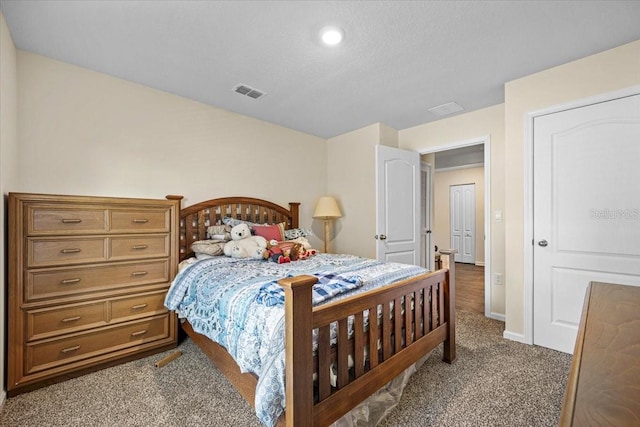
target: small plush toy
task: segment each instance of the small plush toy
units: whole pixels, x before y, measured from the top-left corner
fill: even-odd
[[[305,249],[303,246],[303,249],[298,251],[298,259],[301,260],[309,258],[317,253],[315,249]]]
[[[306,250],[303,245],[304,244],[298,243],[294,243],[290,251],[289,258],[290,256],[291,261],[301,260],[305,258]]]
[[[298,243],[302,244],[304,248],[308,250],[312,250],[312,249],[311,245],[306,237],[297,237],[297,238],[290,240],[287,242]]]
[[[306,249],[306,252],[305,257],[307,258],[313,256],[317,254],[317,252],[316,250],[311,248],[312,249]]]
[[[230,230],[231,240],[225,244],[223,251],[226,256],[237,258],[243,258],[262,259],[264,251],[267,246],[267,242],[265,238],[260,236],[252,236],[250,228],[247,224],[242,223],[235,226]]]
[[[272,240],[267,243],[267,247],[263,254],[263,258],[280,264],[287,263],[291,261],[289,257],[285,255],[285,251],[279,246],[277,240]]]

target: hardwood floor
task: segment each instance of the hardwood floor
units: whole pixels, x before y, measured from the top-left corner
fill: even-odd
[[[484,267],[472,264],[456,263],[456,308],[462,309],[468,311],[484,314]]]

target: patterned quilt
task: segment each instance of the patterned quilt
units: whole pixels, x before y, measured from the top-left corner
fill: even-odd
[[[344,278],[347,285],[357,283],[357,289],[351,290],[355,285],[335,290],[335,284],[329,293],[336,299],[425,273],[425,269],[416,266],[397,263],[384,263],[369,259],[348,255],[319,254],[311,258],[284,264],[278,264],[266,261],[223,257],[215,257],[198,261],[183,269],[175,278],[166,297],[165,306],[177,312],[179,317],[188,319],[193,329],[225,347],[243,372],[250,372],[259,376],[255,400],[256,414],[263,424],[270,426],[275,425],[285,406],[284,308],[281,304],[265,304],[263,300],[265,289],[270,289],[279,278],[304,274],[316,276],[320,279],[339,277]]]

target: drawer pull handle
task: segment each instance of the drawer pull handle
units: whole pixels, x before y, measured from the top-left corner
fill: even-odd
[[[73,316],[75,317],[71,317],[63,319],[62,318],[62,322],[67,323],[67,322],[71,322],[79,320],[82,317],[78,316]]]
[[[61,350],[61,353],[67,353],[75,351],[81,348],[80,347],[78,344],[77,346],[75,346],[67,348]]]
[[[71,284],[80,282],[82,280],[79,278],[74,278],[70,279],[64,279],[59,282],[62,284]]]
[[[67,224],[71,224],[80,223],[83,221],[80,219],[61,219],[62,223]]]
[[[63,249],[62,248],[61,253],[65,254],[76,253],[82,252],[80,248],[70,248],[68,249]]]
[[[145,303],[143,304],[136,305],[131,307],[133,310],[137,310],[140,309],[145,308],[149,305]]]
[[[138,336],[143,335],[147,333],[147,330],[143,330],[135,332],[134,332],[130,335],[134,336]]]
[[[140,218],[142,219],[133,219],[133,223],[144,224],[148,222],[149,220],[145,218]]]
[[[137,250],[145,249],[149,247],[147,246],[149,245],[143,244],[139,245],[134,245],[133,244],[132,249]]]
[[[143,276],[149,273],[146,271],[136,271],[131,273],[132,276]]]

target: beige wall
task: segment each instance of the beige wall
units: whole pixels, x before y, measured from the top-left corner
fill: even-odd
[[[504,112],[505,106],[501,104],[399,131],[399,148],[423,152],[435,149],[442,150],[457,144],[488,137],[490,149],[490,212],[504,211],[504,172],[505,162],[504,149],[505,145],[504,122]],[[490,225],[490,237],[491,249],[489,266],[491,277],[496,273],[504,274],[505,269],[504,222],[497,222],[492,218]],[[492,316],[501,319],[505,314],[505,286],[492,284],[491,291],[491,306],[489,310]],[[476,230],[484,230],[484,226]]]
[[[374,237],[376,230],[375,195],[375,146],[384,141],[386,145],[393,145],[397,139],[397,133],[392,129],[378,123],[327,140],[327,188],[328,194],[335,196],[339,202],[343,217],[332,223],[332,253],[348,253],[371,258],[376,258],[376,250]],[[314,232],[320,236],[321,225],[320,221],[315,221],[319,224],[314,224]]]
[[[454,185],[469,184],[475,184],[475,229],[476,233],[475,252],[475,264],[480,265],[484,265],[485,261],[484,237],[484,221],[485,217],[484,212],[484,167],[471,168],[443,171],[435,171],[433,183],[434,183],[433,197],[434,203],[433,242],[441,249],[451,248],[450,229],[450,187]]]
[[[285,205],[290,201],[301,202],[301,227],[311,227],[315,199],[326,193],[327,145],[323,139],[212,107],[105,75],[15,49],[3,18],[0,27],[0,106],[2,113],[0,117],[0,187],[4,195],[15,191],[67,194],[162,198],[168,194],[183,194],[185,206],[209,198],[234,195],[257,196]],[[6,287],[0,289],[0,339],[4,344]],[[1,227],[0,271],[5,279],[5,228]],[[311,243],[318,248],[322,241],[311,236]],[[5,390],[4,369],[0,369],[0,379]],[[0,213],[4,224],[5,206],[3,202]],[[0,362],[3,367],[5,351],[1,351]],[[7,394],[3,390],[0,400]]]
[[[210,198],[235,195],[256,196],[285,205],[290,201],[301,202],[301,226],[310,227],[315,200],[326,191],[326,140],[186,99],[116,78],[18,50],[18,71],[20,76],[18,122],[20,149],[20,191],[34,192],[163,198],[166,194],[183,194],[185,206]],[[312,243],[316,246],[320,243],[313,238]]]
[[[5,366],[6,342],[5,327],[7,292],[6,279],[7,271],[5,247],[6,235],[6,229],[4,225],[6,220],[6,196],[10,189],[17,184],[17,148],[18,144],[17,133],[17,54],[8,28],[2,14],[0,12],[0,190],[4,198],[0,206],[0,325],[0,342],[2,346],[0,353],[0,404],[0,409],[6,399],[5,372]]]
[[[525,339],[525,297],[532,298],[524,295],[524,265],[532,261],[524,259],[524,198],[525,176],[523,170],[525,162],[525,116],[530,113],[577,100],[633,86],[640,84],[640,40],[619,47],[510,82],[505,85],[505,128],[506,136],[504,173],[505,178],[505,238],[506,328],[505,335],[515,339]]]

